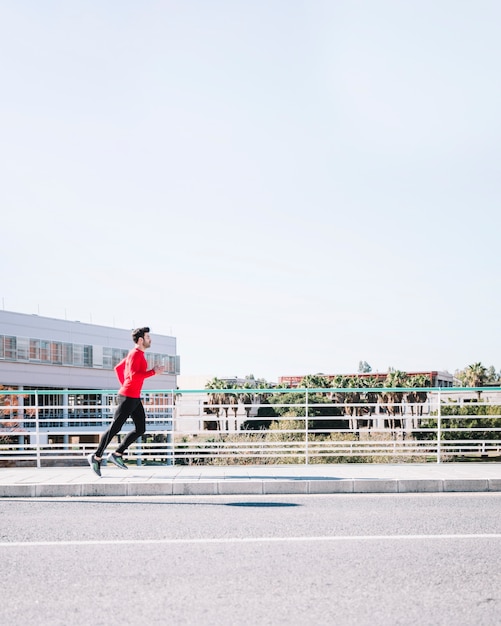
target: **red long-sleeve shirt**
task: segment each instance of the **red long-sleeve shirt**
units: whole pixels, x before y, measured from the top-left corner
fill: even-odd
[[[155,369],[147,370],[147,362],[143,351],[135,347],[115,368],[116,373],[121,385],[121,387],[118,393],[124,396],[134,398],[139,398],[141,394],[142,386],[145,379],[156,374]]]

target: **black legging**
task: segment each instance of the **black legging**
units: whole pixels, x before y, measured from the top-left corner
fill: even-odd
[[[118,395],[118,405],[114,415],[114,419],[109,428],[106,432],[102,434],[95,456],[99,458],[103,456],[104,451],[114,436],[118,434],[125,423],[129,416],[134,420],[135,430],[130,432],[115,451],[122,454],[133,442],[144,434],[146,427],[146,415],[140,398],[134,398]]]

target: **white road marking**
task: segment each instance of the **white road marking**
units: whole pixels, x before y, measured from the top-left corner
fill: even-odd
[[[80,540],[8,542],[0,542],[0,548],[21,547],[85,546],[122,545],[179,545],[202,544],[230,544],[296,542],[335,542],[358,541],[386,541],[421,540],[501,539],[501,533],[491,533],[489,534],[441,534],[419,535],[352,535],[332,536],[260,537],[245,537],[174,539],[136,539],[114,540]]]

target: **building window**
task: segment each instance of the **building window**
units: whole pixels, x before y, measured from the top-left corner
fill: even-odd
[[[73,365],[78,366],[83,366],[84,362],[84,346],[82,345],[74,344],[73,347]]]
[[[115,348],[108,348],[104,347],[103,350],[103,369],[114,369],[114,367],[126,357],[129,351],[121,349]]]
[[[62,364],[62,344],[58,342],[51,342],[51,362],[54,364]]]
[[[73,345],[69,343],[62,344],[63,361],[63,365],[73,365]]]
[[[40,360],[43,362],[50,362],[50,342],[42,340],[40,342]]]
[[[29,346],[29,339],[24,337],[17,337],[17,361],[29,361],[29,353],[30,351]]]
[[[40,340],[36,339],[30,339],[30,353],[29,357],[31,361],[39,361],[40,359]]]
[[[84,367],[92,367],[93,365],[93,353],[92,346],[84,346]]]
[[[153,353],[148,353],[146,356],[149,370],[157,366],[163,366],[165,369],[165,373],[172,374],[179,373],[179,357],[175,356],[171,356],[163,354]]]
[[[65,343],[58,341],[48,341],[41,339],[22,337],[0,335],[0,359],[15,361],[93,368],[94,364],[93,345],[88,345]],[[156,353],[146,353],[148,367],[152,368],[158,365],[164,366],[167,373],[174,374],[179,373],[179,357]],[[102,347],[102,368],[111,370],[128,355],[129,349]]]
[[[4,341],[4,358],[10,360],[15,360],[17,356],[16,337],[10,336],[5,336]]]
[[[108,348],[104,347],[103,350],[103,369],[112,369],[112,352],[111,348]]]
[[[123,350],[119,349],[113,349],[112,356],[112,368],[113,368],[119,363],[127,356],[128,352],[128,351]]]

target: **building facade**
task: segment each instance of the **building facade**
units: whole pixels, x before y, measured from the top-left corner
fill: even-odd
[[[119,385],[113,368],[134,346],[131,336],[131,330],[120,329],[73,321],[62,320],[27,314],[0,311],[0,385],[22,389],[27,386],[34,388],[73,389],[115,389]],[[163,374],[145,380],[144,389],[175,389],[177,376],[180,372],[180,359],[176,352],[176,338],[158,334],[152,329],[152,347],[144,353],[150,367],[161,364],[167,369]]]
[[[454,387],[454,376],[448,372],[438,371],[432,371],[427,371],[405,372],[411,378],[419,376],[424,376],[428,378],[430,382],[430,387]],[[384,382],[388,374],[386,373],[379,373],[371,372],[369,373],[364,373],[348,374],[340,375],[348,379],[375,380],[381,383]],[[282,376],[278,378],[278,384],[293,387],[298,387],[305,376]],[[320,374],[331,381],[339,375],[328,375]]]

